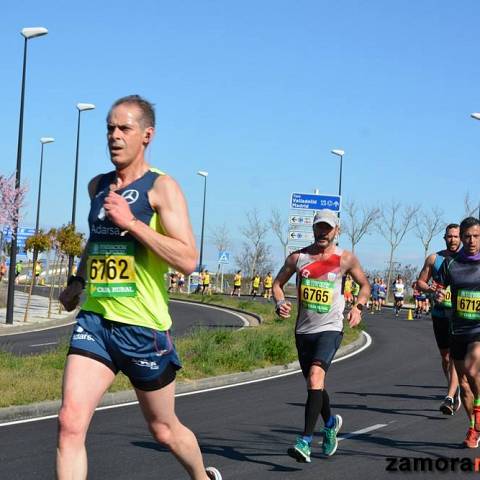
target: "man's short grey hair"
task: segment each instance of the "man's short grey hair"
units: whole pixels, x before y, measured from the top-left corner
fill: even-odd
[[[141,111],[141,117],[140,122],[144,128],[151,127],[155,127],[155,113],[154,104],[139,95],[128,95],[120,98],[114,102],[109,111],[107,117],[107,124],[113,110],[118,106],[124,104],[136,105]]]

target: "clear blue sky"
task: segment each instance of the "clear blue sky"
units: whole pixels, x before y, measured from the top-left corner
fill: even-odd
[[[105,140],[105,117],[110,104],[121,95],[140,93],[156,104],[158,120],[156,139],[150,153],[150,162],[179,180],[188,200],[194,231],[200,233],[203,179],[195,174],[198,169],[208,170],[207,230],[226,221],[235,240],[234,249],[239,245],[239,226],[245,223],[245,212],[256,207],[266,220],[273,206],[288,212],[289,195],[292,191],[335,193],[338,187],[338,160],[328,152],[333,148],[344,148],[343,197],[367,205],[389,203],[392,199],[444,208],[447,221],[458,221],[463,213],[463,197],[468,190],[478,200],[477,168],[480,151],[480,123],[469,118],[469,113],[480,110],[478,46],[479,1],[454,2],[443,0],[393,1],[368,0],[306,1],[266,0],[256,1],[94,1],[29,1],[5,2],[0,20],[0,41],[2,46],[0,139],[2,150],[0,173],[12,173],[15,167],[23,42],[19,32],[23,26],[46,26],[50,34],[29,42],[22,179],[30,185],[25,226],[34,224],[41,136],[54,136],[57,142],[45,146],[46,165],[41,223],[46,227],[67,223],[70,217],[76,134],[77,102],[95,103],[98,109],[82,114],[78,219],[79,227],[85,231],[88,206],[86,183],[93,175],[110,169]],[[369,268],[382,268],[388,254],[385,244],[376,234],[360,243],[357,254]],[[398,251],[396,261],[419,263],[423,254],[420,242],[411,235]],[[216,253],[207,240],[205,259],[211,269],[215,268]],[[271,242],[277,265],[281,260],[280,246],[272,235]],[[442,246],[438,238],[432,247]]]

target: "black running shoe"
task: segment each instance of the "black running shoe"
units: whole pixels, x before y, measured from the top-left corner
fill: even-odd
[[[440,407],[440,411],[445,415],[454,415],[455,412],[454,407],[454,400],[451,396],[446,396],[443,402]]]

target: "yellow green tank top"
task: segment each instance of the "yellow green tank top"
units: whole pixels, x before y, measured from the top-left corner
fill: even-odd
[[[168,297],[165,284],[165,276],[168,271],[168,266],[164,260],[159,257],[128,233],[122,237],[121,230],[106,217],[103,205],[110,186],[115,181],[115,172],[110,172],[101,177],[94,197],[91,202],[89,221],[90,234],[88,243],[86,300],[82,306],[83,310],[95,312],[110,320],[127,324],[152,328],[163,331],[170,329],[172,322],[168,310]],[[157,178],[165,173],[151,167],[143,176],[130,184],[116,191],[127,200],[133,215],[159,233],[165,233],[158,215],[150,205],[148,194]]]

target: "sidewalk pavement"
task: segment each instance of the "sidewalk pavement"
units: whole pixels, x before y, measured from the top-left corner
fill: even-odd
[[[72,323],[76,312],[67,312],[63,310],[60,314],[58,313],[59,305],[58,300],[52,300],[51,317],[48,319],[48,310],[49,298],[37,295],[32,295],[27,322],[24,321],[25,309],[29,295],[16,289],[15,294],[14,314],[13,324],[6,324],[6,308],[0,308],[0,336],[24,332],[57,326],[65,325]]]

